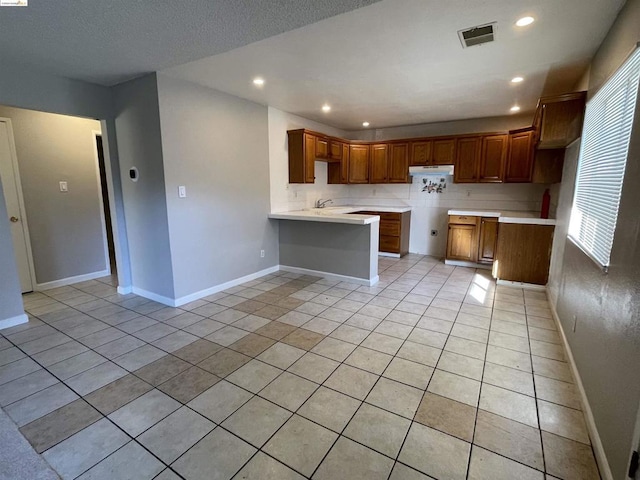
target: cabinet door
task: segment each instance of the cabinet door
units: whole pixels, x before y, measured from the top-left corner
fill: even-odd
[[[342,158],[342,154],[343,148],[342,150],[343,143],[331,140],[329,143],[329,151],[328,158],[331,160],[341,160]]]
[[[554,98],[541,99],[542,107],[540,136],[538,149],[554,148],[565,148],[581,135],[585,105],[585,92],[580,92],[575,94],[562,95]]]
[[[376,144],[371,146],[371,165],[369,179],[369,183],[387,183],[388,179],[388,173],[389,163],[388,159],[389,155],[389,144]]]
[[[498,218],[481,218],[479,234],[478,259],[479,263],[492,263],[495,257],[495,253],[498,235]]]
[[[304,171],[304,183],[315,183],[315,170],[316,148],[316,137],[309,134],[305,134],[304,137],[305,146],[304,151],[305,162]]]
[[[459,138],[457,144],[457,151],[454,172],[454,183],[474,183],[478,181],[478,175],[479,165],[482,143],[482,139],[479,137],[467,137]]]
[[[328,158],[328,139],[324,137],[316,137],[315,144],[315,157],[324,159]]]
[[[389,167],[389,172],[388,179],[389,183],[408,183],[408,171],[409,165],[408,156],[409,146],[405,143],[400,144],[390,144]]]
[[[335,142],[331,142],[330,146],[331,150],[330,152],[333,161],[328,164],[328,184],[348,184],[349,153],[349,145],[347,144]],[[333,153],[335,150],[338,146],[340,151],[337,162],[336,159],[337,154]]]
[[[532,178],[533,162],[533,139],[534,131],[530,129],[527,130],[511,133],[509,137],[509,153],[506,165],[504,180],[506,182],[519,183],[531,182]]]
[[[354,183],[358,184],[365,183],[369,183],[369,145],[350,145],[349,156],[349,183]]]
[[[477,248],[476,225],[462,225],[450,224],[448,228],[447,246],[446,259],[475,262],[477,257]]]
[[[349,174],[350,148],[348,144],[342,144],[341,149],[342,149],[340,167],[340,173],[341,183],[345,184],[349,183]]]
[[[508,135],[496,135],[484,136],[482,142],[482,153],[480,158],[480,162],[478,178],[479,182],[503,182],[504,168],[508,146]]]
[[[455,164],[456,138],[446,138],[444,139],[434,140],[432,150],[432,165],[451,165]]]
[[[432,160],[432,155],[433,141],[417,141],[411,143],[410,150],[410,166],[423,166],[430,165]]]

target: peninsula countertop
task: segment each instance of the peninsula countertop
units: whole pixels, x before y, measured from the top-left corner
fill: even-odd
[[[270,213],[267,218],[286,220],[296,220],[318,222],[341,223],[365,225],[380,221],[379,215],[357,214],[353,212],[370,211],[396,213],[403,213],[411,210],[411,207],[391,207],[369,206],[332,206],[334,207],[314,208],[299,210]]]
[[[483,217],[491,217],[498,218],[498,222],[503,223],[513,223],[539,225],[556,225],[556,219],[545,219],[539,218],[539,212],[533,211],[520,211],[498,210],[476,210],[452,209],[448,211],[448,215],[463,215]]]

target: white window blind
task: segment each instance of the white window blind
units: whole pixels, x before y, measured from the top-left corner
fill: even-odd
[[[596,262],[605,269],[609,266],[624,176],[640,78],[640,48],[638,48],[594,96],[587,104],[586,109],[578,167],[577,178],[569,229],[569,237]]]

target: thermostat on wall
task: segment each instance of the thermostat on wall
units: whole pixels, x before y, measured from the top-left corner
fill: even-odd
[[[137,167],[131,167],[129,171],[129,175],[130,179],[134,182],[137,182],[139,178],[139,173]]]

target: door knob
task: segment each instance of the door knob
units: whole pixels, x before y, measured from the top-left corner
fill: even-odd
[[[12,223],[15,223],[19,221],[19,218],[14,216],[13,216],[9,218]]]

